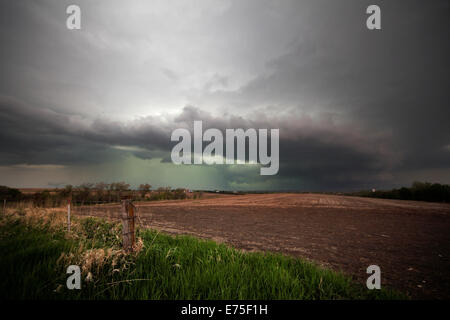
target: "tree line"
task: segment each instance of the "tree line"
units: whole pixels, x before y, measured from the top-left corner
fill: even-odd
[[[388,190],[364,191],[357,192],[350,194],[352,195],[369,197],[380,198],[392,199],[407,200],[426,201],[431,202],[450,202],[450,185],[444,184],[425,182],[419,182],[415,181],[410,188],[404,187],[396,189]]]
[[[39,191],[32,193],[24,193],[17,189],[4,186],[0,186],[0,200],[5,200],[8,202],[32,202],[33,206],[44,207],[57,207],[66,204],[69,198],[74,205],[113,202],[118,202],[125,197],[136,201],[145,201],[167,200],[186,199],[189,193],[191,198],[201,198],[202,192],[189,192],[185,189],[181,188],[162,187],[152,190],[152,186],[148,183],[142,184],[136,189],[130,189],[130,184],[123,182],[117,182],[109,183],[99,182],[97,183],[84,183],[78,186],[67,185],[63,188]]]

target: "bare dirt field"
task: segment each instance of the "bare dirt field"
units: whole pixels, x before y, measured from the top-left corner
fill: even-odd
[[[243,250],[274,251],[305,258],[350,275],[357,281],[364,283],[367,279],[366,268],[372,264],[380,265],[382,284],[402,291],[414,298],[450,298],[450,204],[378,199],[318,194],[286,194],[219,195],[199,200],[186,200],[141,202],[137,203],[140,220],[146,226],[173,234],[188,234],[221,242]],[[84,210],[76,209],[75,213],[117,218],[119,214],[118,206],[102,206]]]

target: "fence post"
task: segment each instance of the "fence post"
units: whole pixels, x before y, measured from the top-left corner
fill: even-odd
[[[134,207],[130,200],[122,200],[122,223],[123,249],[128,252],[133,250],[135,242],[135,228]]]
[[[70,232],[71,228],[71,201],[69,198],[68,203],[67,211],[68,227],[68,232]]]

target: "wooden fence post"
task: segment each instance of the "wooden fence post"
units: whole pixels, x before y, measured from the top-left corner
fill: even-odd
[[[135,242],[135,226],[134,207],[130,200],[122,200],[122,223],[123,249],[128,252],[133,250]]]

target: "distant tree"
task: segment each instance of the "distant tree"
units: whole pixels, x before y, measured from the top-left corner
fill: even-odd
[[[113,195],[116,201],[120,201],[121,197],[124,193],[125,192],[129,190],[130,186],[130,185],[124,182],[114,182],[110,184],[109,189]]]
[[[10,188],[6,186],[0,186],[0,200],[15,201],[21,200],[22,196],[23,196],[20,190],[14,188]]]
[[[96,190],[100,190],[103,191],[107,189],[109,185],[107,183],[101,182],[99,182],[95,184],[95,188]]]
[[[399,199],[410,200],[412,199],[412,194],[410,189],[405,187],[403,187],[399,189]]]
[[[187,197],[185,189],[181,188],[176,188],[178,189],[173,190],[173,198],[176,199],[185,199]]]
[[[101,182],[97,182],[94,187],[95,189],[97,201],[105,201],[105,199],[107,196],[107,190],[109,186],[107,183]]]
[[[415,181],[410,188],[403,187],[399,189],[395,189],[384,191],[377,190],[376,192],[361,191],[353,194],[360,196],[364,196],[371,197],[392,199],[411,200],[421,201],[440,202],[450,202],[450,185],[442,185],[438,183],[421,182]]]
[[[57,194],[60,198],[65,199],[69,198],[71,196],[73,188],[72,185],[66,185],[65,187],[59,190],[58,190]]]
[[[94,184],[92,183],[84,183],[79,186],[76,187],[77,191],[77,200],[83,202],[89,201],[91,197],[91,192],[94,186]]]
[[[44,190],[41,192],[37,192],[33,194],[33,202],[34,206],[41,207],[50,207],[54,205],[53,201],[54,199],[51,194],[49,190]]]
[[[145,196],[150,190],[152,186],[150,184],[146,183],[144,184],[140,184],[139,189],[141,197],[141,198],[145,198]]]
[[[130,185],[124,182],[118,182],[110,184],[113,186],[113,190],[121,192],[121,191],[125,191],[129,190],[130,186]]]

